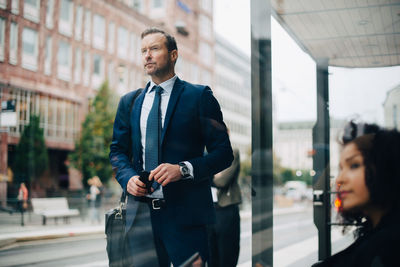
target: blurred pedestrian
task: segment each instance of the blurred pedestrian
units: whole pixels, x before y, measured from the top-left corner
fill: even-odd
[[[87,195],[87,199],[89,200],[89,204],[90,208],[89,211],[91,223],[100,223],[101,219],[99,209],[101,205],[101,190],[102,184],[98,176],[94,176],[88,180],[88,185],[90,185],[89,192]]]
[[[23,181],[21,184],[20,182],[20,187],[19,187],[17,199],[18,199],[18,207],[21,212],[24,212],[28,207],[28,194],[29,196],[28,190],[25,183]]]
[[[231,166],[214,176],[213,185],[217,190],[216,194],[213,194],[214,198],[214,204],[216,212],[216,224],[209,227],[210,257],[210,267],[227,267],[236,266],[238,260],[240,247],[240,222],[239,205],[242,201],[240,188],[238,183],[238,179],[240,171],[240,153],[238,149],[233,149],[234,159]]]
[[[24,226],[24,214],[25,210],[28,208],[28,199],[29,195],[28,190],[24,182],[23,181],[20,185],[18,192],[17,201],[18,199],[17,204],[18,208],[21,213],[21,226]]]
[[[387,130],[372,124],[358,124],[351,122],[345,129],[345,133],[343,137],[343,149],[340,156],[340,171],[336,181],[338,194],[341,204],[339,211],[345,224],[356,225],[355,235],[356,239],[354,243],[344,250],[312,266],[399,266],[400,236],[400,200],[398,193],[400,186],[400,133],[395,130]]]

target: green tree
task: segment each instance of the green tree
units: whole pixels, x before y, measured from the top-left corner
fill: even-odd
[[[31,115],[29,119],[29,124],[24,128],[18,144],[16,150],[13,167],[14,177],[15,177],[14,182],[17,184],[24,182],[30,184],[30,182],[40,177],[48,167],[48,152],[45,143],[43,130],[40,126],[40,117],[36,115]]]
[[[109,149],[112,138],[113,125],[116,107],[116,97],[109,88],[108,82],[104,82],[100,88],[96,96],[89,107],[89,112],[81,126],[81,135],[75,145],[75,151],[70,154],[69,158],[73,166],[82,172],[84,185],[87,185],[87,180],[96,175],[104,182],[107,182],[112,176],[112,169],[109,160]]]

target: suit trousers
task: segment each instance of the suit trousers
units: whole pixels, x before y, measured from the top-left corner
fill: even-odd
[[[208,230],[210,253],[209,267],[233,267],[237,265],[240,247],[240,218],[238,205],[234,204],[226,207],[220,207],[216,205],[216,225],[209,225]]]
[[[129,239],[130,251],[132,258],[134,267],[152,267],[159,266],[157,255],[154,243],[154,236],[153,236],[150,218],[150,212],[149,207],[147,203],[139,202],[137,213],[131,228],[130,229],[127,234]]]
[[[151,218],[155,240],[155,243],[160,263],[160,267],[170,267],[171,261],[174,266],[179,266],[197,252],[199,252],[204,263],[208,260],[208,247],[207,230],[206,225],[182,225],[181,223],[177,222],[175,217],[171,216],[171,214],[168,210],[168,203],[167,206],[160,209],[151,209]]]

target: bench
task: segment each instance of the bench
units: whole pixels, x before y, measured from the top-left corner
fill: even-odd
[[[69,217],[79,216],[79,209],[70,209],[68,205],[67,199],[63,197],[58,197],[56,198],[32,198],[31,200],[33,211],[34,213],[43,216],[43,225],[45,225],[47,218],[54,218],[56,223],[58,218],[64,218],[64,223],[68,223]]]

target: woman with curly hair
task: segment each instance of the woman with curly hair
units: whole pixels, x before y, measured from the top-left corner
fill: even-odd
[[[355,235],[356,241],[344,250],[314,265],[315,267],[334,266],[400,266],[400,135],[399,131],[383,129],[373,124],[356,124],[351,121],[346,128],[343,138],[343,149],[340,156],[339,173],[336,182],[338,197],[341,201],[341,206],[339,211],[344,223],[348,225],[356,225]]]

